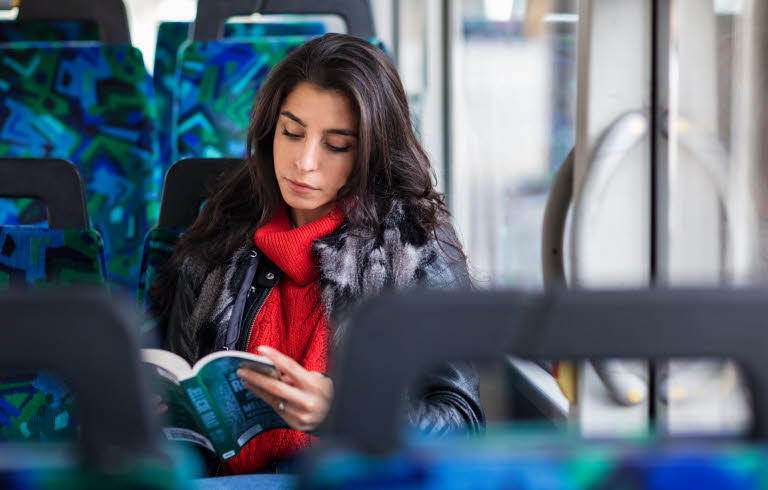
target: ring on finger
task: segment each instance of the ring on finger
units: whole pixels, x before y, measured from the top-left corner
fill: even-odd
[[[285,402],[281,400],[278,405],[278,410],[282,412],[283,411],[285,410]]]

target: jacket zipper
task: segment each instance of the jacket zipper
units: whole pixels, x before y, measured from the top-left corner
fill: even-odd
[[[258,307],[253,315],[248,315],[249,319],[249,328],[245,343],[240,345],[243,351],[247,351],[248,346],[250,342],[251,337],[255,320],[263,307],[269,295],[275,286],[272,286],[267,290],[258,304]]]

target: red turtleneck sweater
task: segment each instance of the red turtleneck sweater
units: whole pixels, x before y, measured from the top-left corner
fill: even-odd
[[[265,345],[276,349],[293,358],[309,371],[326,372],[328,357],[328,326],[320,300],[318,283],[319,273],[317,258],[312,250],[312,242],[333,232],[344,220],[340,211],[335,211],[321,219],[297,228],[292,228],[287,209],[284,205],[270,221],[254,233],[254,244],[285,273],[277,286],[272,290],[255,319],[248,347],[249,352],[257,353],[258,346]],[[224,469],[227,474],[252,473],[263,469],[271,463],[281,461],[309,445],[311,436],[297,430],[281,429],[260,434],[249,442],[237,456],[225,462]]]

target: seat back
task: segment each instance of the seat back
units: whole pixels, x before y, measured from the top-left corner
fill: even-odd
[[[0,21],[0,43],[21,42],[33,41],[38,42],[83,41],[97,41],[100,37],[98,25],[92,21]]]
[[[47,209],[48,228],[28,226],[0,226],[0,290],[31,290],[60,289],[67,286],[83,286],[98,287],[104,284],[105,269],[102,240],[99,234],[89,227],[82,180],[75,166],[63,160],[47,159],[0,159],[0,196],[34,198]],[[47,441],[76,438],[78,427],[72,409],[72,401],[68,388],[49,375],[41,373],[18,373],[0,380],[0,440]],[[8,340],[9,335],[3,335],[3,344]]]
[[[17,390],[14,401],[22,400],[22,412],[32,406],[47,403],[57,409],[73,397],[77,397],[77,417],[80,423],[79,437],[75,444],[67,446],[0,444],[0,480],[20,488],[179,488],[178,471],[174,472],[158,445],[160,430],[150,412],[146,386],[142,380],[134,330],[137,320],[132,312],[102,294],[78,292],[30,295],[17,292],[0,292],[0,310],[4,312],[0,330],[4,340],[0,344],[0,368],[2,372],[42,369],[52,373],[73,389],[67,400],[39,394],[31,397],[22,389]],[[47,424],[58,425],[67,421],[51,412]],[[30,457],[18,458],[19,447],[25,447]],[[21,424],[23,430],[37,430],[30,421]],[[3,418],[7,404],[0,406],[0,427],[5,422]],[[38,378],[37,387],[47,388],[45,381]],[[14,470],[14,462],[27,468]]]
[[[143,247],[138,295],[139,304],[147,311],[151,308],[151,299],[150,292],[160,269],[171,256],[179,236],[194,222],[202,205],[218,180],[242,164],[242,159],[186,159],[175,163],[166,175],[163,191],[160,215],[158,226],[149,231],[145,239]],[[164,340],[164,332],[154,331],[154,323],[145,324],[142,336],[151,339]]]
[[[468,488],[482,483],[483,488],[558,488],[581,489],[608,488],[762,488],[768,474],[764,461],[768,446],[768,360],[764,353],[764,320],[768,312],[765,289],[737,290],[654,290],[634,291],[569,291],[528,294],[514,291],[429,293],[377,298],[358,311],[335,363],[335,398],[326,436],[305,460],[301,488]],[[424,371],[446,361],[469,360],[499,361],[507,355],[537,359],[673,358],[721,356],[737,360],[751,384],[756,445],[709,439],[670,438],[624,441],[583,441],[569,436],[489,427],[480,438],[448,437],[410,443],[400,436],[403,423],[403,391]]]
[[[655,360],[697,357],[725,357],[738,362],[751,386],[754,418],[753,435],[762,442],[768,441],[768,358],[764,353],[764,320],[768,315],[765,289],[653,290],[599,292],[571,290],[533,294],[504,291],[477,293],[464,292],[412,294],[377,298],[358,311],[336,358],[335,403],[328,425],[330,435],[338,441],[371,454],[390,454],[401,446],[400,430],[404,421],[400,404],[403,391],[420,373],[442,362],[456,360],[499,360],[508,355],[534,359],[576,359],[643,358]]]
[[[177,58],[180,47],[189,39],[192,23],[186,22],[164,22],[159,25],[153,74],[155,86],[155,95],[159,118],[159,134],[161,161],[164,173],[174,161],[172,154],[172,134],[171,127],[173,119],[172,102],[173,95],[177,80]],[[288,22],[284,23],[270,22],[263,23],[227,23],[224,34],[224,38],[251,40],[262,37],[285,36],[309,36],[322,35],[325,31],[324,23],[317,22]]]
[[[103,246],[100,235],[96,231],[87,229],[50,229],[22,226],[0,226],[0,290],[58,290],[73,286],[91,288],[103,287],[104,282]],[[45,442],[74,440],[78,434],[79,423],[73,408],[73,400],[69,387],[48,373],[36,372],[18,372],[12,375],[0,377],[0,441],[32,441]],[[40,343],[46,343],[48,339],[40,338],[38,342],[24,346],[25,351],[35,350]],[[3,344],[16,335],[3,334]],[[7,318],[4,310],[3,328],[7,325]]]
[[[283,59],[291,51],[311,37],[286,37],[264,38],[248,42],[239,39],[230,41],[222,40],[226,29],[226,20],[234,16],[254,14],[319,15],[337,14],[345,21],[350,34],[366,39],[374,39],[375,33],[370,4],[368,0],[316,0],[311,2],[288,0],[271,1],[237,0],[222,2],[215,0],[199,0],[191,41],[184,45],[179,52],[179,76],[173,100],[173,142],[172,155],[174,160],[193,157],[214,158],[226,157],[241,158],[245,156],[247,130],[251,112],[257,93],[269,70]]]
[[[248,42],[232,41],[188,42],[181,49],[179,56],[179,77],[174,98],[174,159],[193,158],[245,158],[247,131],[251,112],[256,95],[268,72],[291,51],[306,41],[307,37],[277,37]]]
[[[72,21],[83,24],[96,24],[98,28],[99,39],[105,44],[131,46],[131,41],[127,13],[123,0],[57,0],[53,2],[46,0],[25,0],[20,2],[16,22],[21,23],[38,21],[44,23],[67,21]],[[65,40],[89,40],[85,37],[74,37]]]
[[[12,287],[26,289],[41,289],[76,284],[102,285],[104,281],[105,271],[103,243],[99,233],[89,227],[82,180],[75,166],[65,160],[47,159],[0,159],[0,196],[12,198],[33,198],[45,208],[49,228],[25,226],[0,226],[0,290]]]
[[[152,85],[138,50],[125,46],[106,46],[93,43],[79,43],[75,45],[50,45],[33,48],[8,45],[2,49],[3,62],[0,66],[0,84],[4,90],[0,103],[0,157],[52,157],[73,161],[84,178],[88,210],[93,226],[104,240],[110,286],[117,290],[134,291],[138,274],[140,246],[145,233],[157,215],[160,177],[157,162],[156,120],[152,102]],[[34,202],[12,203],[0,201],[0,216],[5,224],[41,224],[45,218],[43,208]]]
[[[310,2],[303,0],[231,0],[224,2],[217,0],[198,0],[196,19],[193,35],[194,41],[212,41],[222,39],[227,20],[232,17],[259,13],[265,15],[337,15],[345,21],[349,34],[364,38],[373,38],[376,34],[370,2],[366,0],[314,0]]]

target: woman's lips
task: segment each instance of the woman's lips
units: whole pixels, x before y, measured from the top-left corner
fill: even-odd
[[[309,193],[318,189],[302,183],[294,181],[287,178],[285,179],[292,191],[303,194]]]

